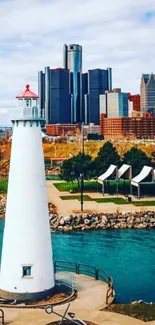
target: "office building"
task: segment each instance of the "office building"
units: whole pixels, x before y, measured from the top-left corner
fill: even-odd
[[[87,125],[89,123],[88,106],[88,73],[83,73],[82,76],[82,112],[83,116],[82,118],[83,122]]]
[[[140,95],[139,94],[133,95],[132,96],[129,92],[128,97],[129,101],[133,103],[133,111],[140,111]]]
[[[82,46],[75,44],[68,45],[68,47],[65,43],[63,53],[63,65],[64,69],[68,69],[70,73],[70,84],[71,104],[71,123],[76,123],[81,122],[83,121],[82,102]]]
[[[126,117],[110,118],[106,118],[104,114],[101,114],[100,119],[100,131],[101,135],[103,135],[105,139],[118,139],[124,137],[124,138],[135,139],[137,138],[140,139],[144,138],[153,139],[155,138],[155,117],[154,117],[149,114],[150,115],[145,115],[145,117]]]
[[[84,135],[93,134],[100,134],[100,125],[96,125],[93,123],[88,124],[90,125],[84,125]]]
[[[111,90],[112,86],[112,72],[111,68],[106,69],[108,70],[99,69],[89,70],[88,73],[88,115],[89,123],[94,123],[98,125],[99,124],[100,116],[100,95],[105,93],[106,90]]]
[[[129,105],[128,100],[128,94],[121,92],[121,89],[114,89],[113,92],[109,91],[105,91],[107,92],[103,95],[100,95],[100,114],[104,114],[108,117],[117,117],[126,116],[127,118],[128,114]]]
[[[64,123],[71,123],[71,113],[70,109],[71,101],[69,90],[69,70],[60,68],[55,69],[51,69],[48,67],[45,68],[45,74],[41,70],[38,74],[38,87],[40,102],[40,107],[42,111],[45,110],[45,119],[47,124]]]
[[[78,124],[48,124],[50,125],[46,125],[46,134],[52,136],[75,136],[80,133],[80,125]]]
[[[150,113],[150,112],[154,114],[155,106],[155,74],[151,73],[152,74],[142,74],[141,80],[140,91],[141,98],[140,105],[141,110],[143,113],[144,114],[148,112]]]

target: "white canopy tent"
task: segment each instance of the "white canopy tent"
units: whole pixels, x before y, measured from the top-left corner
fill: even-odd
[[[102,185],[102,191],[104,195],[104,181],[106,180],[115,173],[117,178],[117,167],[118,166],[114,165],[111,164],[105,173],[98,177],[97,181]]]
[[[154,182],[155,178],[155,174],[153,168],[148,166],[144,166],[140,173],[131,180],[131,185],[138,187],[138,198],[140,198],[140,184],[144,184],[144,182],[143,182],[146,178],[147,177],[151,174],[152,176],[152,182]]]
[[[118,171],[117,176],[119,180],[122,176],[126,176],[127,178],[131,180],[132,178],[132,167],[130,166],[131,165],[123,164]]]

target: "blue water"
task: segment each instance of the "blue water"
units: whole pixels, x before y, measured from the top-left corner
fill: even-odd
[[[125,230],[118,230],[102,230],[87,232],[57,233],[52,233],[53,250],[55,260],[62,259],[89,264],[103,269],[113,277],[116,294],[116,301],[118,302],[125,303],[141,299],[145,301],[151,301],[155,302],[155,231],[146,229],[142,230],[135,229]],[[4,221],[0,219],[0,254],[1,252]]]

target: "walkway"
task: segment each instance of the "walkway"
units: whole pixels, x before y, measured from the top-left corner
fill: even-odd
[[[150,211],[155,211],[155,206],[149,206],[137,207],[131,204],[127,204],[119,205],[112,203],[98,203],[94,201],[85,201],[84,204],[84,210],[88,210],[94,213],[113,213],[120,212],[118,213],[125,212],[123,213],[130,212],[137,212],[149,210]],[[63,215],[66,216],[75,213],[72,211],[79,211],[80,209],[80,201],[76,200],[61,200],[60,197],[61,196],[69,195],[72,196],[77,194],[71,194],[68,192],[59,192],[55,186],[53,185],[53,181],[47,181],[46,184],[47,182],[48,199],[56,205],[58,210],[58,213]],[[98,193],[84,193],[84,194],[89,196],[92,198],[103,198],[102,194]],[[145,200],[155,200],[155,198],[144,198],[146,199],[141,199],[141,201]],[[103,196],[107,198],[113,197],[109,195],[108,195]],[[118,197],[123,197],[124,199],[124,196],[118,195]],[[138,200],[133,197],[136,201]]]
[[[101,307],[103,307],[105,300],[107,285],[100,281],[97,281],[92,278],[82,275],[77,275],[78,289],[78,298],[72,302],[69,311],[75,312],[76,316],[84,320],[88,320],[100,325],[145,325],[146,323],[127,316],[122,315],[104,311],[100,311]],[[47,315],[44,310],[32,309],[32,310],[4,308],[5,316],[5,321],[6,323],[10,322],[14,325],[43,325],[48,324],[56,320],[60,320],[59,316],[51,315]],[[55,311],[61,314],[63,314],[67,306],[67,304],[59,306],[53,308]]]

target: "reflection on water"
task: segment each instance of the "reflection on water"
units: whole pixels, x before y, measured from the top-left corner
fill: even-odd
[[[135,229],[123,230],[102,230],[86,232],[58,233],[51,233],[53,245],[54,260],[59,259],[85,263],[103,269],[113,277],[118,302],[129,302],[141,299],[145,301],[151,301],[155,302],[155,261],[154,257],[155,253],[155,231],[146,229],[142,230]],[[4,224],[4,220],[0,220],[0,252],[2,245],[2,237]]]

